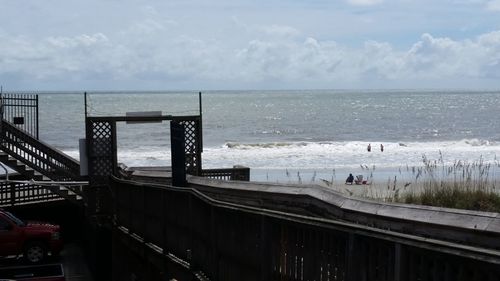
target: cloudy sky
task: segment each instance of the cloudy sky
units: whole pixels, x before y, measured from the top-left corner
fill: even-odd
[[[500,89],[500,0],[199,0],[86,0],[0,0],[0,83],[5,90],[183,90],[246,89],[309,89],[424,88]]]

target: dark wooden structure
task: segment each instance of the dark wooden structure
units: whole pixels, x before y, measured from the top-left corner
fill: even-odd
[[[88,259],[96,280],[324,280],[369,281],[500,281],[500,214],[485,213],[427,207],[381,203],[347,197],[317,186],[264,184],[249,183],[249,169],[244,167],[228,169],[201,169],[201,116],[113,117],[86,117],[86,131],[89,186],[72,192],[83,198],[84,204],[72,205],[74,217],[78,222],[75,232],[83,233]],[[3,119],[1,124],[0,161],[17,171],[19,179],[39,179],[38,184],[4,182],[0,187],[0,205],[16,208],[25,203],[50,204],[46,201],[69,200],[68,193],[42,184],[43,180],[73,181],[82,179],[79,174],[80,163],[37,139],[31,131],[19,127],[20,120]],[[168,121],[174,123],[176,140],[172,170],[158,170],[159,176],[131,175],[119,167],[117,161],[116,123],[128,121]],[[171,181],[173,174],[180,175],[181,181]]]
[[[26,180],[43,181],[47,180],[60,181],[71,181],[80,180],[80,165],[77,161],[38,139],[38,95],[10,94],[2,93],[0,97],[0,110],[2,117],[0,124],[0,161],[18,174],[14,177],[19,180]],[[13,206],[19,204],[39,203],[49,201],[65,200],[76,201],[81,192],[79,188],[53,186],[49,187],[33,183],[1,182],[0,187],[0,206]]]
[[[41,141],[33,137],[29,134],[17,128],[12,124],[6,120],[2,120],[2,126],[0,148],[3,152],[16,159],[40,174],[44,175],[53,180],[76,180],[80,178],[80,166],[78,162],[60,151]]]
[[[294,190],[286,194],[287,186],[264,186],[242,183],[220,182],[197,179],[187,188],[128,181],[112,177],[111,182],[114,206],[113,257],[121,257],[115,264],[127,264],[125,271],[122,265],[116,272],[115,280],[125,280],[133,275],[140,280],[265,280],[359,280],[375,281],[438,280],[500,281],[500,219],[494,215],[475,214],[468,216],[445,210],[440,211],[442,218],[448,216],[459,222],[471,220],[482,225],[481,229],[467,229],[465,224],[441,225],[418,218],[436,215],[436,211],[424,208],[419,209],[383,204],[385,209],[412,212],[416,220],[374,214],[363,213],[364,208],[382,208],[373,203],[350,199],[339,206],[310,196],[304,191]],[[354,202],[360,209],[343,206]],[[276,205],[269,205],[258,200],[263,199]],[[336,200],[347,200],[339,195]],[[137,266],[136,261],[141,261],[141,266]],[[421,232],[426,232],[428,236],[422,236]]]
[[[133,117],[129,116],[109,117],[86,117],[86,132],[89,186],[86,190],[87,211],[99,214],[106,215],[110,213],[109,193],[107,188],[110,175],[115,175],[118,173],[117,152],[117,145],[116,122],[146,122],[169,121],[180,126],[183,130],[184,151],[181,153],[184,157],[185,172],[192,175],[201,175],[201,149],[202,145],[200,140],[201,130],[200,124],[201,120],[201,116],[177,116],[165,115],[167,116],[147,117]]]

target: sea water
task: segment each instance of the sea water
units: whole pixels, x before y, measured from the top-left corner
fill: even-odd
[[[302,91],[211,91],[202,93],[203,137],[203,148],[202,160],[204,168],[220,168],[241,165],[250,167],[252,180],[279,182],[296,181],[308,182],[321,179],[344,178],[350,173],[370,175],[376,178],[386,179],[415,167],[422,167],[424,157],[430,161],[439,161],[440,165],[452,165],[458,161],[469,163],[481,161],[497,168],[500,155],[500,91],[420,91],[326,90]],[[89,116],[123,115],[132,111],[160,111],[164,114],[179,115],[192,115],[199,114],[198,92],[88,92],[87,109]],[[40,98],[40,139],[78,159],[78,138],[84,138],[84,101],[83,92],[67,93],[41,93]],[[130,124],[118,123],[118,160],[129,166],[170,166],[169,123],[155,124]],[[366,151],[371,143],[371,152]],[[384,151],[379,150],[382,143]]]

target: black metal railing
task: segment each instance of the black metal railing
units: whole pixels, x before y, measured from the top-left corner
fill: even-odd
[[[37,139],[39,138],[39,130],[38,107],[39,104],[38,95],[34,94],[18,94],[0,93],[0,110],[2,118],[13,124],[18,128],[24,131]]]
[[[1,134],[0,149],[9,154],[9,155],[35,170],[53,180],[76,180],[80,178],[80,165],[77,161],[58,150],[38,140],[27,133],[17,128],[12,124],[6,120],[2,120],[2,127]]]
[[[493,250],[395,232],[337,220],[275,211],[215,200],[195,189],[143,184],[114,178],[110,179],[114,208],[114,225],[118,232],[137,241],[137,245],[128,247],[128,251],[138,251],[144,258],[141,263],[148,262],[149,256],[158,264],[160,255],[165,261],[173,257],[184,262],[187,269],[214,280],[359,280],[382,281],[424,280],[469,280],[473,281],[488,280],[497,280],[500,275],[500,252]],[[290,204],[294,204],[303,199],[288,194]],[[140,269],[135,269],[134,276],[140,274]],[[177,278],[172,275],[165,279]]]

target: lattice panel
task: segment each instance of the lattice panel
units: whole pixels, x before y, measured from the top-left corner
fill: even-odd
[[[90,119],[87,125],[87,135],[89,154],[89,176],[91,185],[96,185],[107,184],[108,177],[113,173],[116,166],[116,121],[112,120],[110,121],[106,120]],[[186,172],[193,175],[201,175],[201,147],[200,124],[200,120],[184,120],[178,122],[184,126],[186,162]]]
[[[89,139],[89,173],[91,184],[105,184],[109,176],[113,173],[115,164],[114,157],[115,159],[116,149],[114,143],[115,136],[114,135],[114,123],[105,121],[89,121],[89,132],[91,135],[86,137]]]
[[[179,122],[184,125],[185,131],[185,141],[186,163],[186,173],[193,175],[201,175],[201,145],[199,133],[200,132],[199,121],[197,120],[192,120],[190,121],[185,121]]]

